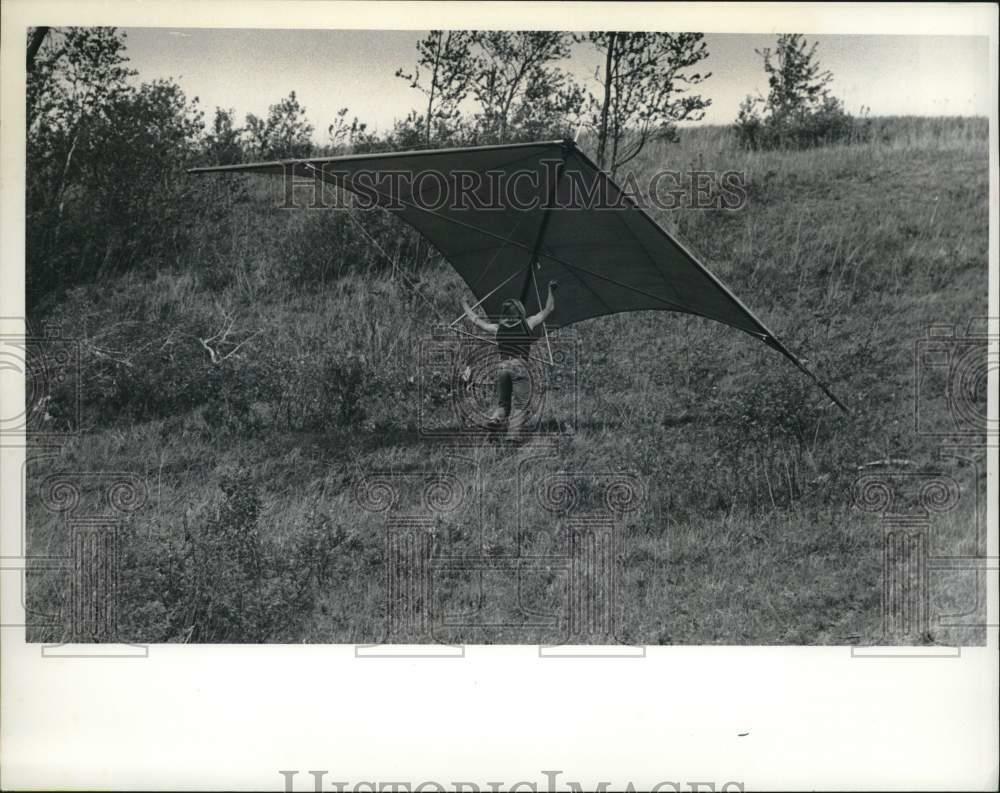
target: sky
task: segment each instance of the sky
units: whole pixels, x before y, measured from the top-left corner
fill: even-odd
[[[394,75],[397,68],[412,69],[416,59],[416,43],[427,31],[297,30],[164,28],[125,28],[128,55],[141,80],[172,78],[211,115],[215,107],[233,108],[240,123],[248,112],[265,116],[269,107],[294,90],[316,130],[315,139],[321,143],[339,108],[348,107],[350,114],[382,132],[423,102],[420,94]],[[985,36],[879,35],[809,35],[808,40],[817,42],[820,64],[833,73],[832,94],[843,100],[849,112],[858,113],[864,105],[872,115],[988,115],[990,98],[988,40]],[[713,73],[697,90],[712,101],[703,123],[731,124],[746,94],[766,94],[767,83],[757,49],[774,46],[774,35],[709,33],[704,36],[710,56],[697,67]],[[581,44],[560,66],[591,86],[599,57],[589,45]]]

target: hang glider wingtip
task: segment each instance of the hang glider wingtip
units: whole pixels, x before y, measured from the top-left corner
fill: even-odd
[[[850,410],[832,391],[826,383],[822,380],[809,368],[777,338],[772,333],[761,337],[765,344],[780,352],[786,357],[801,371],[810,377],[817,387],[847,415],[852,415]]]

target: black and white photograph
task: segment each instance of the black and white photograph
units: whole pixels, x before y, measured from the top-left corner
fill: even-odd
[[[996,300],[996,6],[936,6],[941,23],[823,29],[798,5],[766,4],[768,24],[725,26],[728,3],[689,5],[675,30],[670,4],[622,4],[629,17],[597,3],[352,4],[351,24],[338,24],[337,3],[264,3],[272,16],[216,2],[209,20],[175,2],[169,22],[111,3],[85,25],[56,7],[4,2],[4,53],[4,305],[1,318],[4,637],[54,676],[59,669],[128,676],[158,655],[335,651],[340,675],[450,674],[479,652],[521,647],[535,663],[568,664],[598,689],[661,663],[664,686],[715,685],[672,675],[671,652],[764,649],[776,659],[835,650],[844,675],[996,661],[998,308]],[[940,789],[952,779],[984,790],[996,785],[996,668],[987,702],[956,694],[946,724],[970,726],[960,776],[910,775],[890,750],[851,776],[756,771],[677,776],[608,765],[606,789]],[[412,777],[387,761],[350,778],[327,757],[288,758],[236,780],[225,767],[183,786],[364,791],[395,783],[440,790],[593,789],[567,769],[517,776]],[[31,776],[13,755],[13,788],[123,786],[116,776]],[[130,767],[127,786],[165,787],[155,767]],[[465,20],[457,6],[494,12],[492,26]],[[477,719],[447,728],[476,737]]]

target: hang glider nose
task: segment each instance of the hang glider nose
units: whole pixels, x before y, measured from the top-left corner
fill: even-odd
[[[497,315],[505,298],[519,297],[531,313],[540,309],[541,294],[528,288],[557,278],[560,284],[557,318],[561,326],[612,313],[653,309],[690,313],[735,327],[761,340],[790,359],[846,413],[848,408],[717,278],[569,140],[502,145],[357,155],[195,168],[190,173],[226,172],[263,173],[332,185],[354,193],[362,202],[391,211],[423,234],[456,269],[488,314]]]

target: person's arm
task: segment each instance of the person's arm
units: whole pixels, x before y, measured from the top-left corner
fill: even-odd
[[[467,303],[466,299],[462,299],[462,305],[467,319],[468,319],[485,331],[493,333],[497,331],[498,326],[479,317]]]
[[[545,307],[538,313],[527,319],[527,323],[530,330],[533,330],[545,321],[550,314],[555,310],[554,291],[558,288],[558,284],[555,280],[549,281],[549,289]]]

